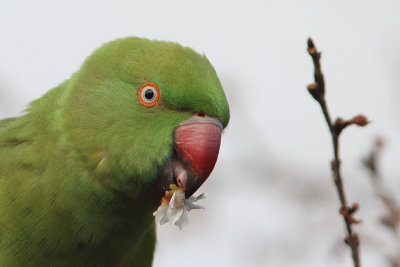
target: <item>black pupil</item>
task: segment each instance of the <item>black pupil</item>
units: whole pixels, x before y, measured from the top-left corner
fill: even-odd
[[[144,95],[147,100],[152,100],[154,96],[154,94],[153,90],[149,89],[146,90]]]

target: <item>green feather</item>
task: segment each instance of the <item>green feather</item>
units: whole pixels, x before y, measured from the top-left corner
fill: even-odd
[[[218,77],[206,57],[176,43],[149,40],[132,37],[113,41],[104,45],[87,58],[79,70],[72,77],[31,104],[22,117],[0,121],[0,266],[151,266],[155,239],[153,212],[159,204],[160,197],[155,187],[159,171],[171,153],[173,145],[173,131],[176,126],[196,112],[203,112],[220,119],[226,128],[229,120],[229,108]],[[155,82],[160,89],[160,104],[147,109],[138,102],[137,93],[141,85],[147,82]]]

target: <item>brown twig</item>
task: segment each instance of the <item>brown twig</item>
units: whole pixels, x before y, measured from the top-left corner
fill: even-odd
[[[314,66],[314,83],[307,86],[308,90],[314,99],[319,103],[325,119],[330,131],[333,145],[333,150],[334,158],[331,162],[331,166],[334,180],[341,205],[339,212],[343,217],[347,231],[347,235],[344,240],[347,245],[351,248],[353,261],[355,267],[360,267],[359,246],[359,236],[352,230],[352,225],[361,222],[353,217],[354,213],[358,210],[359,206],[356,202],[350,206],[347,203],[346,196],[344,191],[340,166],[339,149],[339,137],[343,129],[350,125],[366,126],[369,123],[365,116],[359,115],[349,120],[344,120],[341,118],[337,118],[333,124],[331,118],[325,99],[325,85],[323,73],[322,74],[320,63],[321,53],[316,48],[311,38],[308,38],[308,52],[312,58]]]
[[[389,259],[393,267],[400,267],[400,234],[398,230],[400,223],[400,206],[384,186],[383,181],[379,167],[379,158],[381,154],[383,147],[383,142],[381,138],[377,138],[374,143],[372,148],[368,156],[362,160],[364,167],[369,171],[374,190],[377,197],[381,200],[384,205],[386,209],[386,214],[382,216],[381,221],[383,225],[393,232],[394,236],[394,242],[396,243],[394,256],[391,256]]]

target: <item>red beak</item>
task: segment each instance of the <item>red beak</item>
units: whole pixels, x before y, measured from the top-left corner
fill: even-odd
[[[185,175],[180,175],[180,181],[177,182],[185,187],[185,196],[190,197],[205,181],[211,173],[216,163],[218,157],[223,127],[221,122],[217,119],[200,113],[193,116],[188,120],[180,124],[176,129],[174,134],[176,146],[176,150],[178,158],[186,172]]]

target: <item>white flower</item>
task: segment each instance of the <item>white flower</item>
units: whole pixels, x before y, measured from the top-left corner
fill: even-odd
[[[185,194],[183,190],[175,186],[171,186],[171,190],[166,192],[161,204],[157,210],[153,214],[155,217],[156,222],[162,225],[168,222],[177,226],[180,230],[184,227],[188,225],[188,217],[187,212],[193,209],[203,209],[203,207],[193,203],[206,197],[203,193],[196,197],[192,196],[186,199]]]

